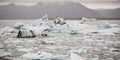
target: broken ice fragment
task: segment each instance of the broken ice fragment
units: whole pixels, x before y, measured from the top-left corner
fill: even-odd
[[[16,29],[20,29],[25,26],[24,25],[24,24],[20,22],[19,22],[15,24],[14,27]]]
[[[103,25],[104,28],[107,29],[112,28],[112,27],[109,22],[105,21],[105,23]]]
[[[51,59],[53,55],[50,53],[38,51],[37,53],[31,53],[27,52],[29,53],[23,55],[24,58],[28,59],[37,60],[37,59],[42,60],[47,60]]]

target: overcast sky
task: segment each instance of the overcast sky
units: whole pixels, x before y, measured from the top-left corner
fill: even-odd
[[[109,9],[120,8],[120,0],[0,0],[0,6],[8,5],[12,3],[12,4],[19,5],[30,6],[34,6],[38,4],[36,3],[42,2],[46,3],[50,2],[54,2],[58,1],[56,2],[63,1],[70,1],[80,3],[85,6],[91,9]]]

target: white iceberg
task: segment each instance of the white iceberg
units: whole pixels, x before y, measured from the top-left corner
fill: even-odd
[[[23,34],[21,35],[25,35],[22,37],[30,36],[34,35],[32,34],[29,32],[32,31],[35,33],[33,34],[37,36],[40,34],[42,34],[42,32],[44,32],[46,30],[50,30],[51,29],[53,24],[52,23],[48,21],[48,16],[46,15],[41,18],[33,22],[26,24],[20,23],[16,23],[14,27],[14,28],[19,30],[22,31]]]
[[[29,48],[17,48],[17,51],[24,52],[29,52],[33,51],[33,49]]]
[[[82,24],[86,22],[91,22],[95,21],[96,23],[97,19],[95,18],[90,18],[82,17],[82,20],[79,22]]]
[[[27,52],[29,53],[23,55],[22,57],[28,59],[32,59],[32,60],[36,59],[37,60],[37,59],[44,60],[51,60],[59,58],[57,57],[59,56],[54,56],[53,54],[45,52],[38,51],[37,53],[31,53]]]
[[[103,25],[103,28],[106,29],[112,28],[111,24],[109,22],[105,21]]]
[[[67,52],[70,54],[70,59],[73,60],[84,60],[86,59],[82,57],[82,55],[87,53],[87,50],[86,49],[82,47],[81,49],[75,50],[71,50]]]
[[[35,21],[28,24],[26,24],[20,23],[20,22],[15,24],[14,27],[14,28],[18,29],[22,29],[33,30],[39,30],[37,31],[42,30],[44,30],[49,28],[50,26],[50,24],[48,20],[48,16],[46,15],[41,18]]]
[[[113,33],[120,33],[120,26],[118,24],[111,24],[109,22],[105,21],[105,23],[102,25],[102,30],[111,30],[111,32],[113,32]],[[110,32],[110,31],[109,32]]]
[[[73,53],[70,54],[70,59],[73,60],[85,60],[85,59],[77,54]]]

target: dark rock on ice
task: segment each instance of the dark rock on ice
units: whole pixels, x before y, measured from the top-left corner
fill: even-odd
[[[65,20],[63,18],[57,17],[54,22],[54,24],[58,24],[62,25],[66,24]]]
[[[0,57],[0,60],[10,60],[12,59],[8,59],[6,58]]]
[[[36,37],[36,36],[32,30],[19,30],[17,37],[18,38],[32,38]]]

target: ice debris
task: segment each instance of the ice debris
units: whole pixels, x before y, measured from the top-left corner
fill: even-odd
[[[6,27],[8,26],[1,28],[0,31],[0,36],[15,36],[17,32],[18,31],[11,27]]]
[[[48,19],[48,15],[46,15],[37,20],[33,22],[25,24],[21,23],[20,22],[15,24],[14,27],[15,28],[9,27],[7,27],[0,29],[0,34],[3,35],[11,35],[13,33],[15,33],[15,34],[12,35],[18,35],[16,36],[19,37],[23,37],[21,38],[25,37],[29,37],[27,38],[32,37],[40,36],[43,37],[48,36],[49,31],[50,32],[55,33],[66,33],[74,35],[77,34],[83,34],[98,35],[114,35],[114,33],[120,33],[120,26],[117,24],[110,24],[109,22],[105,21],[105,22],[102,26],[101,24],[102,28],[99,29],[98,27],[86,24],[81,24],[78,22],[69,21],[65,21],[64,18],[59,17],[55,18],[55,21],[49,21]],[[82,18],[83,22],[86,21],[96,21],[96,19],[92,18],[83,18],[85,17]],[[17,34],[16,34],[17,31],[19,33]],[[45,32],[47,31],[47,33],[43,33]]]
[[[22,22],[17,22],[14,26],[15,29],[20,29],[25,26],[24,25]]]
[[[70,59],[73,60],[84,60],[86,59],[82,57],[82,55],[87,53],[87,50],[83,48],[76,50],[71,50],[67,52],[70,54]]]
[[[44,59],[49,60],[51,59],[53,55],[50,53],[39,51],[36,53],[32,53],[28,52],[28,53],[23,55],[22,57],[26,58],[27,59],[38,59],[43,60],[41,59],[46,60]]]
[[[0,57],[11,57],[12,55],[12,54],[8,52],[0,51]]]
[[[96,21],[98,20],[94,18],[90,18],[82,17],[82,20],[79,22],[82,24],[86,22],[91,22]]]

